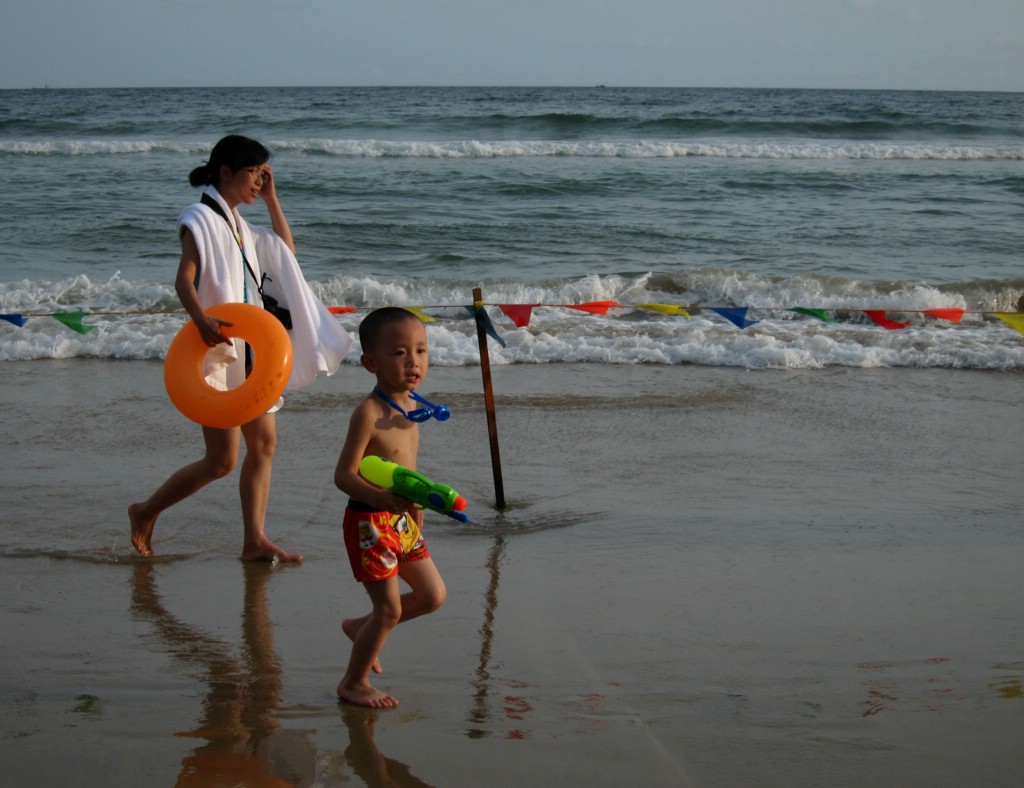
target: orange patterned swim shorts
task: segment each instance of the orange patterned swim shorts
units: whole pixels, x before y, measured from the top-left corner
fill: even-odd
[[[368,511],[350,504],[345,511],[343,526],[345,544],[355,579],[359,582],[372,582],[386,579],[398,574],[399,563],[429,559],[430,554],[416,519],[412,514]]]

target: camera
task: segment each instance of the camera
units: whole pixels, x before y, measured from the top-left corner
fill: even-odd
[[[290,310],[279,305],[277,300],[267,294],[262,294],[264,309],[280,321],[286,330],[292,329],[292,320]]]

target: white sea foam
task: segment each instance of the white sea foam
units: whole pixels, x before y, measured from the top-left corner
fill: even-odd
[[[505,347],[491,340],[491,363],[703,364],[760,368],[810,369],[837,365],[859,367],[900,366],[1024,370],[1024,339],[998,319],[970,311],[959,324],[924,316],[917,310],[968,307],[964,292],[945,292],[920,284],[883,291],[860,283],[799,277],[777,281],[735,272],[708,270],[679,275],[691,285],[681,294],[656,289],[665,276],[592,276],[531,286],[516,282],[491,283],[485,292],[488,314]],[[82,276],[54,283],[27,280],[0,285],[0,313],[30,315],[23,327],[0,321],[0,359],[8,361],[54,358],[160,359],[186,319],[168,283],[131,282],[119,276],[97,283]],[[465,367],[479,362],[470,288],[460,283],[356,275],[312,284],[327,304],[357,309],[336,319],[354,335],[361,317],[371,308],[384,305],[414,306],[435,319],[428,324],[434,364]],[[748,318],[757,322],[743,330],[711,309],[695,308],[693,316],[665,315],[637,304],[671,303],[694,307],[749,307]],[[863,309],[882,309],[911,324],[904,330],[890,331],[877,326],[861,313]],[[516,328],[500,305],[536,304],[528,326]],[[81,311],[89,333],[76,333],[49,314]],[[790,310],[793,306],[821,307],[841,321],[832,324]],[[598,300],[618,303],[601,316],[571,307]],[[356,364],[358,345],[348,360]]]
[[[945,161],[1002,160],[1024,160],[1024,145],[965,145],[934,143],[905,143],[879,142],[762,141],[756,140],[731,142],[711,141],[634,140],[610,141],[510,140],[399,141],[374,139],[314,139],[302,141],[275,140],[270,143],[273,149],[361,158],[449,158],[453,159],[551,157],[612,158],[674,158],[689,157],[755,159],[862,160],[941,160]]]
[[[1024,161],[1024,145],[867,142],[825,142],[813,140],[681,141],[659,139],[606,141],[520,140],[409,140],[312,138],[303,140],[271,139],[266,142],[273,151],[355,158],[467,159],[566,157],[574,158],[699,158],[838,161],[853,160]],[[0,155],[25,156],[114,156],[152,153],[205,154],[209,148],[209,141],[184,142],[149,139],[98,139],[0,141]]]

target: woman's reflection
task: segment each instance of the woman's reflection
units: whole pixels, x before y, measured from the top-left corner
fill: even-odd
[[[131,607],[135,617],[151,622],[172,655],[178,661],[200,669],[209,688],[197,728],[177,735],[206,740],[184,759],[177,786],[206,786],[226,783],[259,786],[311,785],[316,777],[316,758],[314,748],[300,731],[280,730],[273,713],[281,704],[282,673],[280,662],[274,651],[273,630],[266,598],[266,584],[274,568],[264,564],[242,564],[245,585],[242,615],[242,654],[236,657],[232,647],[188,625],[166,609],[156,588],[156,566],[150,562],[135,564]]]

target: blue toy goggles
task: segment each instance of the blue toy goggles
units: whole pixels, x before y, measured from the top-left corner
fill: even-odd
[[[434,405],[422,397],[414,391],[410,392],[411,399],[424,406],[410,411],[405,410],[385,394],[379,387],[375,387],[373,392],[407,419],[420,424],[432,418],[442,422],[448,420],[451,415],[447,405]]]

